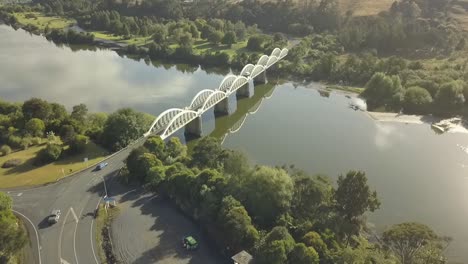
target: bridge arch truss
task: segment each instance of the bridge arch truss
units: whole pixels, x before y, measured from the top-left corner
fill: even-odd
[[[217,90],[205,89],[197,93],[187,108],[172,108],[163,112],[154,120],[149,129],[145,134],[146,137],[153,133],[161,134],[160,135],[163,140],[168,137],[178,130],[183,127],[226,98],[262,73],[282,59],[288,54],[289,50],[286,48],[281,49],[276,48],[272,51],[270,56],[266,55],[262,55],[259,59],[256,65],[252,64],[245,65],[239,75],[229,74],[222,80]]]

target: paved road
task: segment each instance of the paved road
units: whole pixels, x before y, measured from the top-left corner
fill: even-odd
[[[167,201],[162,199],[155,194],[151,193],[145,193],[142,189],[131,190],[112,181],[109,185],[111,190],[112,196],[116,198],[119,204],[119,214],[114,220],[111,227],[112,241],[115,253],[119,259],[125,263],[145,264],[147,263],[170,264],[224,264],[226,260],[222,258],[213,251],[197,226],[178,211]],[[181,241],[182,237],[189,234],[192,235],[199,241],[200,246],[198,250],[194,251],[188,251],[182,247]]]
[[[94,222],[93,213],[101,199],[105,195],[103,179],[107,180],[117,173],[122,166],[125,159],[133,148],[141,144],[140,142],[129,148],[118,153],[107,160],[109,165],[101,171],[95,171],[93,167],[85,170],[54,184],[25,190],[5,191],[13,198],[13,208],[20,217],[24,218],[29,232],[33,248],[36,248],[34,263],[50,264],[55,263],[81,263],[86,264],[99,263],[96,247],[94,241]],[[62,214],[58,223],[51,226],[47,223],[47,217],[53,209],[60,209]]]

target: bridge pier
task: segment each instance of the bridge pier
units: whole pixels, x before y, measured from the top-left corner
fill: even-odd
[[[230,98],[226,97],[214,106],[214,111],[215,115],[228,115],[229,113],[229,99]]]
[[[201,115],[193,120],[185,126],[185,135],[195,136],[196,137],[200,137],[202,134],[202,124]]]
[[[248,82],[245,84],[240,88],[236,91],[236,96],[239,97],[245,97],[249,98],[251,96],[249,87],[249,83]]]
[[[266,70],[263,71],[263,72],[258,75],[258,76],[254,78],[254,84],[265,84],[267,83]]]

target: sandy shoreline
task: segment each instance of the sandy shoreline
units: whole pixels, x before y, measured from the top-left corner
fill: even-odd
[[[378,112],[374,112],[366,111],[369,116],[369,117],[376,121],[385,122],[397,122],[401,123],[424,124],[431,124],[435,122],[438,122],[443,119],[428,115],[407,115],[398,113]]]

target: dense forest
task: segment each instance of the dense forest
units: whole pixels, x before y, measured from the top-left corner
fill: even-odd
[[[122,172],[122,181],[142,184],[149,190],[159,193],[171,201],[185,214],[196,221],[206,232],[221,252],[229,257],[242,250],[246,250],[255,256],[255,263],[265,264],[372,263],[435,264],[446,263],[443,253],[450,240],[439,236],[427,226],[419,223],[403,223],[391,227],[379,236],[367,228],[365,214],[376,210],[381,206],[376,192],[369,187],[365,173],[361,171],[350,171],[338,177],[336,184],[332,183],[329,177],[322,175],[312,176],[292,166],[274,167],[251,165],[248,160],[241,152],[223,149],[218,139],[207,137],[197,142],[191,154],[187,154],[187,148],[175,137],[166,142],[157,137],[149,137],[143,146],[132,151]]]

